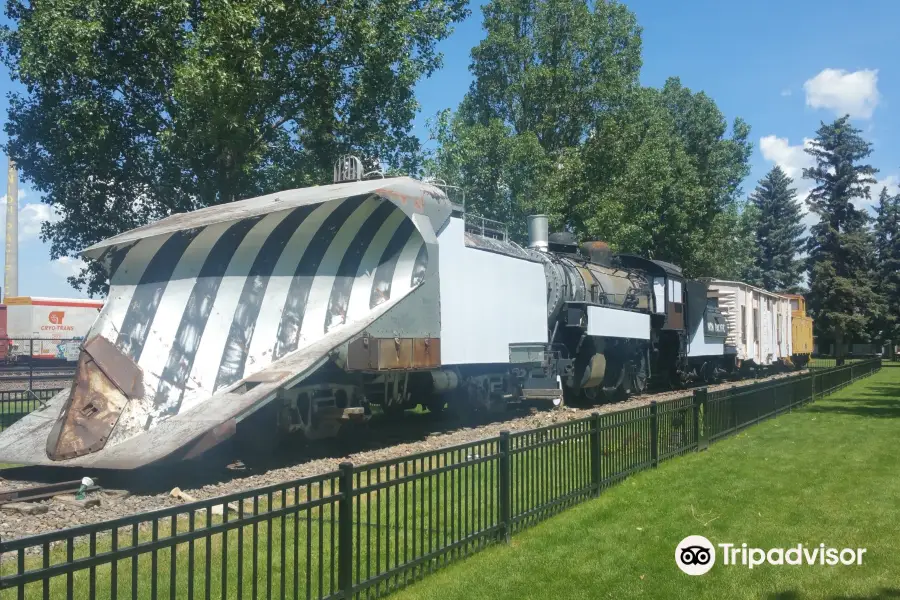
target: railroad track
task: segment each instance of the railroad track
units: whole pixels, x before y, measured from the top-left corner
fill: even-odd
[[[36,369],[30,372],[28,369],[0,371],[0,381],[8,380],[17,381],[32,379],[36,380],[57,379],[71,379],[75,374],[75,369],[48,369]]]
[[[81,479],[17,489],[4,491],[0,492],[0,505],[11,503],[40,501],[48,499],[58,495],[73,492],[77,492],[82,484]],[[100,490],[99,486],[94,485],[86,487],[85,493]]]

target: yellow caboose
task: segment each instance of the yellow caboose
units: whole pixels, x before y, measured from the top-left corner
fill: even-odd
[[[809,361],[813,350],[813,319],[806,314],[805,298],[801,295],[791,294],[783,294],[790,300],[792,319],[792,362],[799,368],[805,367]]]

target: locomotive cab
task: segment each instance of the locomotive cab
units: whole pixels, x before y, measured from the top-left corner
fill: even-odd
[[[684,331],[684,279],[680,268],[668,262],[649,259],[635,255],[619,254],[615,256],[622,268],[639,270],[648,274],[652,278],[653,301],[651,322],[654,329],[677,331]]]
[[[618,262],[624,267],[643,271],[651,278],[653,291],[651,355],[651,370],[674,386],[682,385],[697,380],[712,382],[717,380],[724,374],[721,356],[723,352],[726,330],[725,320],[718,307],[707,302],[707,285],[703,282],[685,279],[682,270],[674,264],[633,255],[617,255]]]

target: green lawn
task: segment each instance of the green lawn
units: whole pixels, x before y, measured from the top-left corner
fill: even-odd
[[[806,598],[900,598],[900,464],[897,441],[900,433],[900,367],[896,364],[800,411],[776,418],[712,446],[709,451],[669,461],[654,471],[645,471],[588,502],[515,536],[510,546],[496,546],[458,563],[392,596],[397,599],[433,598],[442,600],[488,598],[762,598],[798,600]],[[721,550],[717,548],[717,563],[707,575],[691,577],[678,570],[674,558],[676,545],[688,535],[703,535],[715,544],[731,543],[766,549],[802,545],[806,547],[866,548],[862,566],[759,566],[752,569],[722,565]]]

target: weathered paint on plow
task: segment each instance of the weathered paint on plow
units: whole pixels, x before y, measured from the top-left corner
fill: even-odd
[[[439,338],[438,297],[413,297],[437,265],[436,233],[450,217],[451,205],[440,189],[405,177],[305,188],[176,215],[120,235],[85,250],[84,257],[101,261],[110,273],[110,294],[84,345],[73,386],[0,434],[0,463],[133,468],[171,456],[195,455],[233,434],[235,423],[276,397],[278,390],[296,385],[330,359],[333,353],[404,300],[416,300],[414,309],[426,329],[410,335]]]

